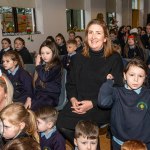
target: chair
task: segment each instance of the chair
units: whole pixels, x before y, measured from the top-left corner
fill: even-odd
[[[31,76],[33,76],[35,69],[35,64],[24,64],[24,69],[29,72]]]
[[[66,69],[63,69],[62,80],[61,84],[62,84],[60,97],[59,98],[59,102],[57,107],[55,108],[59,111],[63,109],[63,108],[66,104],[68,100],[67,101],[66,90],[65,86],[66,82],[67,73]]]

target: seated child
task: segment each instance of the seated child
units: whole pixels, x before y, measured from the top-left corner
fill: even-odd
[[[63,57],[62,61],[63,67],[67,70],[67,74],[69,74],[70,70],[70,65],[72,60],[76,53],[77,46],[77,42],[74,40],[68,40],[67,43],[67,50],[68,54]]]
[[[75,129],[75,134],[74,143],[76,147],[76,149],[74,150],[88,150],[86,149],[93,150],[97,150],[99,149],[98,144],[99,133],[99,129],[97,125],[90,121],[79,121],[76,126]]]
[[[40,133],[40,142],[41,148],[42,150],[46,149],[57,150],[65,150],[65,140],[62,135],[58,132],[55,125],[56,125],[57,118],[58,114],[57,110],[53,107],[49,106],[45,106],[38,109],[35,113],[37,118],[37,122],[38,130]]]
[[[131,140],[124,142],[125,143],[121,146],[121,150],[147,150],[146,144],[143,143],[143,142],[136,140]]]
[[[30,137],[25,137],[21,138],[15,139],[7,143],[3,148],[3,150],[41,150],[40,145],[39,143],[32,138]]]

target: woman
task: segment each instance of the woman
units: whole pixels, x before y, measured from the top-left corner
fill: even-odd
[[[100,126],[109,123],[110,114],[110,110],[103,110],[97,107],[97,99],[100,86],[105,82],[106,75],[111,72],[116,78],[115,83],[120,85],[122,82],[122,78],[123,66],[121,58],[119,54],[114,52],[111,47],[111,42],[109,38],[109,34],[105,23],[95,19],[90,21],[85,32],[85,48],[83,49],[83,53],[76,55],[71,67],[70,77],[69,78],[66,85],[68,101],[67,105],[64,108],[60,113],[58,119],[58,127],[64,136],[73,144],[74,131],[76,123],[80,120],[90,120],[96,122]]]

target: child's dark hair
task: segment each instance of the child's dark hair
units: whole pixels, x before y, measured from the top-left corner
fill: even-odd
[[[77,44],[76,40],[69,40],[68,39],[67,44],[72,44],[77,46]]]
[[[94,123],[90,121],[79,121],[76,126],[75,129],[75,138],[79,138],[80,136],[87,137],[87,139],[98,139],[99,134],[99,130],[98,126]]]
[[[15,44],[16,40],[17,40],[21,41],[24,46],[25,46],[25,40],[20,37],[17,37],[14,41]]]
[[[36,117],[41,119],[45,121],[46,122],[53,122],[53,125],[55,125],[57,120],[58,114],[58,110],[57,112],[56,108],[49,106],[44,106],[46,107],[42,107],[38,109],[35,113]]]
[[[40,55],[41,53],[41,49],[44,47],[49,47],[47,48],[51,49],[52,53],[52,60],[51,58],[50,62],[47,63],[45,67],[45,70],[47,70],[57,65],[60,65],[61,63],[59,55],[59,52],[57,48],[55,43],[51,41],[47,40],[45,40],[40,47],[39,52]]]
[[[136,57],[132,59],[126,64],[126,65],[124,69],[124,73],[126,73],[129,69],[131,66],[135,66],[140,68],[144,70],[147,76],[148,74],[148,68],[145,62],[141,59],[137,57]]]
[[[11,44],[11,40],[8,38],[3,38],[1,42],[3,41],[7,41],[10,45]]]
[[[124,142],[125,143],[121,146],[121,150],[147,150],[146,144],[143,143],[143,142],[136,140],[131,140]]]
[[[15,66],[19,65],[19,67],[23,67],[23,61],[20,55],[15,51],[8,51],[4,53],[3,57],[10,57],[12,60],[17,62],[17,65]]]
[[[53,36],[49,36],[45,39],[53,42],[55,42],[55,40]]]
[[[79,38],[81,42],[83,41],[82,37],[78,35],[79,36],[74,37],[76,38],[74,39]]]

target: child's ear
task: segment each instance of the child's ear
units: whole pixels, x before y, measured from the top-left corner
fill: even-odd
[[[54,122],[49,121],[47,125],[49,127],[47,128],[52,128],[54,124],[52,123]]]
[[[14,61],[15,66],[16,66],[18,62],[16,61]]]
[[[20,125],[22,131],[25,127],[25,122],[21,122]]]
[[[77,145],[77,141],[74,137],[74,143],[76,147]]]
[[[123,73],[124,79],[125,80],[126,80],[126,76],[125,72]]]

